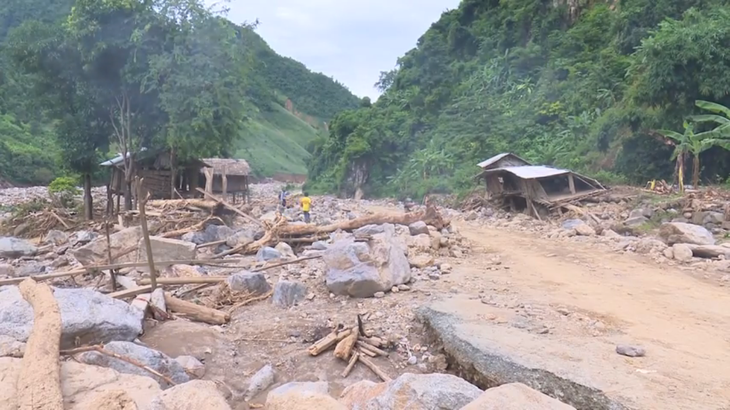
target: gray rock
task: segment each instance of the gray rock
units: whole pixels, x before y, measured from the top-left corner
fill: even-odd
[[[629,215],[628,219],[641,217],[650,218],[652,217],[654,213],[651,209],[645,208],[639,208],[632,210]]]
[[[476,399],[482,394],[482,390],[459,377],[447,374],[415,374],[405,373],[382,387],[377,384],[367,381],[357,383],[346,389],[342,394],[343,402],[354,404],[353,408],[375,410],[390,410],[400,408],[403,403],[408,403],[408,408],[421,409],[459,409]],[[378,389],[379,393],[373,397],[367,394],[357,394],[373,389]]]
[[[489,409],[510,410],[575,410],[575,407],[571,406],[531,388],[521,383],[509,383],[496,387],[490,388],[480,395],[477,399],[459,410],[485,410]]]
[[[464,217],[465,220],[467,221],[471,221],[476,220],[479,216],[477,212],[475,211],[469,211]]]
[[[361,263],[346,270],[333,269],[329,269],[326,274],[326,285],[330,292],[339,295],[349,295],[353,297],[363,298],[372,297],[375,293],[386,290],[383,285],[377,268],[371,265],[365,263]]]
[[[259,295],[267,293],[271,290],[271,285],[268,283],[264,274],[259,272],[242,271],[229,276],[226,281],[230,289],[235,292],[247,292]]]
[[[641,347],[637,346],[625,345],[616,345],[616,353],[624,356],[633,357],[641,357],[645,356],[645,349]]]
[[[85,231],[80,231],[76,233],[76,243],[79,244],[86,244],[92,241],[99,236],[98,235],[98,234],[92,231],[88,231],[84,230]]]
[[[153,398],[148,406],[142,407],[147,410],[231,410],[230,406],[223,395],[219,390],[216,382],[208,380],[193,380],[165,390]]]
[[[385,297],[385,293],[381,291],[380,292],[376,292],[373,296],[376,298],[381,298]],[[397,287],[396,288],[397,290]]]
[[[385,232],[384,231],[384,225],[367,225],[357,229],[353,232],[356,236],[373,235],[381,233]]]
[[[568,219],[562,223],[562,228],[566,230],[574,230],[578,235],[587,236],[593,236],[597,233],[592,227],[583,221],[579,219]]]
[[[418,235],[421,234],[429,234],[429,230],[427,224],[422,221],[418,221],[413,223],[408,226],[409,232],[412,236]]]
[[[280,252],[281,256],[285,258],[292,258],[296,257],[296,255],[293,250],[291,246],[285,242],[281,242],[276,245],[275,249]]]
[[[327,250],[328,249],[328,245],[326,242],[320,241],[315,241],[311,246],[312,250],[321,251]]]
[[[44,243],[48,244],[52,244],[58,246],[68,242],[69,238],[67,234],[61,231],[55,230],[50,230],[46,235],[44,239]]]
[[[642,254],[648,254],[654,252],[662,252],[667,246],[664,242],[650,237],[646,237],[640,239],[636,244],[636,252]]]
[[[151,249],[152,247],[153,260],[158,261],[170,261],[191,260],[195,259],[196,253],[196,245],[190,242],[181,240],[157,237],[150,237]],[[141,262],[147,261],[147,252],[143,239],[138,242],[138,261]],[[138,267],[137,270],[146,271],[147,267]]]
[[[134,360],[162,374],[167,376],[177,384],[188,382],[190,378],[181,364],[163,353],[132,342],[120,341],[114,341],[103,346],[105,350]],[[139,367],[113,357],[96,352],[91,351],[85,352],[77,356],[78,360],[82,363],[110,368],[115,370],[121,373],[132,374],[154,378],[162,388],[172,387],[166,381],[149,373],[145,370]]]
[[[26,344],[22,342],[20,342],[9,336],[0,335],[0,357],[10,357],[21,358],[23,355],[25,350]]]
[[[669,245],[673,245],[677,243],[681,243],[703,245],[715,245],[715,240],[711,232],[702,226],[678,222],[670,222],[662,225],[660,229],[659,236]]]
[[[175,359],[183,368],[187,373],[194,376],[198,378],[202,378],[205,374],[205,367],[196,357],[190,356],[184,355],[186,356],[180,356]]]
[[[197,245],[228,239],[230,236],[234,235],[234,231],[229,227],[222,225],[208,224],[203,231],[190,232],[182,236],[181,240],[188,242],[191,242]]]
[[[233,248],[233,247],[245,245],[255,241],[256,232],[252,230],[248,229],[244,229],[234,233],[229,237],[227,238],[226,245]]]
[[[684,244],[674,244],[672,247],[672,252],[673,258],[681,262],[691,261],[693,256],[693,251],[688,245]]]
[[[293,393],[308,393],[328,395],[330,390],[328,382],[323,381],[319,382],[291,382],[280,386],[270,391],[267,396],[267,401],[285,395]]]
[[[42,274],[46,271],[46,267],[43,265],[35,261],[30,261],[30,262],[23,264],[19,266],[15,269],[15,273],[16,277],[24,277]]]
[[[307,292],[307,286],[299,282],[289,281],[280,281],[275,285],[272,299],[272,303],[277,306],[284,308],[288,308],[293,306],[305,299]]]
[[[15,267],[9,264],[5,263],[1,264],[0,265],[0,276],[4,276],[13,277],[15,276]]]
[[[335,243],[326,250],[323,255],[323,260],[329,269],[347,270],[369,259],[370,248],[366,242],[355,242],[351,240],[335,242]]]
[[[261,392],[265,390],[275,382],[275,374],[272,365],[266,365],[254,374],[251,379],[244,400],[249,401]]]
[[[274,248],[268,247],[263,247],[257,252],[256,259],[257,261],[262,262],[279,259],[283,256],[279,251]]]
[[[71,251],[73,257],[85,266],[104,264],[108,263],[107,244],[105,237],[97,237],[87,244],[81,247]],[[117,255],[130,248],[137,245],[142,237],[142,231],[140,226],[128,228],[110,235],[111,249],[112,255]],[[136,262],[136,256],[133,252],[115,259],[115,262]]]
[[[89,289],[70,289],[54,288],[54,295],[58,302],[63,322],[61,342],[61,349],[67,349],[75,347],[76,338],[82,345],[105,343],[113,341],[132,341],[142,332],[143,313],[123,301],[115,299]],[[26,342],[32,328],[34,315],[31,307],[22,297],[16,285],[0,288],[0,334],[11,337],[21,342]]]
[[[0,257],[11,259],[14,259],[26,256],[34,256],[37,252],[37,248],[29,242],[25,240],[13,237],[0,237]]]
[[[638,216],[634,217],[630,217],[624,221],[624,225],[630,227],[637,227],[642,225],[648,222],[649,221],[646,217],[642,216]]]

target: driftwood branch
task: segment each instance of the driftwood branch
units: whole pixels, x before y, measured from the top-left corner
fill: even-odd
[[[60,382],[60,366],[58,354],[60,346],[61,330],[62,324],[60,310],[50,287],[44,284],[39,284],[31,279],[27,279],[20,284],[19,289],[24,299],[32,306],[34,314],[33,328],[27,343],[17,384],[18,410],[63,410],[63,400]]]
[[[352,356],[351,354],[350,360],[347,366],[343,372],[342,375],[343,378],[346,378],[354,367],[358,360],[360,355],[357,351],[352,351]]]
[[[166,292],[165,295],[165,302],[169,310],[178,314],[184,315],[192,320],[216,325],[220,325],[230,322],[230,314],[218,310],[203,306],[177,298]]]
[[[365,357],[361,354],[359,358],[359,361],[368,367],[374,373],[385,382],[391,381],[391,378],[369,359],[370,358]]]

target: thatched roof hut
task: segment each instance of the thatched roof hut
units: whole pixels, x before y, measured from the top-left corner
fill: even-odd
[[[249,176],[250,172],[250,167],[246,160],[240,159],[209,158],[201,160],[211,168],[213,168],[214,175],[221,175],[225,172],[226,176]]]

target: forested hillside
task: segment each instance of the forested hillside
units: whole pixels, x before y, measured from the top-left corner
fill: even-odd
[[[385,92],[373,106],[342,113],[331,122],[329,137],[317,139],[309,166],[310,187],[350,194],[360,185],[370,195],[389,194],[414,195],[473,187],[478,161],[508,150],[535,162],[580,170],[609,182],[624,181],[643,183],[656,177],[671,180],[675,165],[672,153],[676,149],[688,155],[701,152],[703,181],[725,181],[730,169],[730,155],[715,138],[698,141],[690,126],[684,134],[689,140],[676,143],[665,137],[671,129],[683,135],[683,121],[690,115],[702,113],[694,101],[707,100],[727,106],[730,101],[730,7],[724,0],[548,0],[464,0],[457,9],[444,13],[419,40],[416,47],[398,60],[396,70],[382,73],[378,86]],[[712,125],[698,121],[693,131],[712,130]],[[722,115],[711,119],[722,122]]]
[[[69,125],[64,119],[69,113],[52,112],[53,105],[43,96],[42,81],[63,82],[62,78],[51,79],[46,71],[54,64],[66,65],[74,63],[53,55],[68,47],[80,52],[89,44],[67,44],[71,39],[61,39],[61,30],[78,41],[84,33],[69,33],[72,6],[85,6],[91,23],[99,24],[99,44],[127,41],[131,47],[144,28],[138,24],[146,17],[150,21],[161,18],[143,16],[155,7],[165,10],[199,4],[193,0],[142,1],[136,22],[115,20],[125,16],[118,11],[130,6],[125,0],[107,2],[105,11],[99,3],[97,9],[75,0],[5,0],[0,3],[0,179],[19,184],[44,184],[60,174],[79,172],[70,163],[68,141],[62,128]],[[178,97],[189,99],[196,95],[195,86],[186,81],[205,82],[214,72],[235,69],[225,64],[234,63],[237,79],[218,77],[227,88],[237,93],[234,117],[235,125],[224,130],[236,134],[221,140],[225,144],[209,152],[191,152],[190,155],[236,155],[249,160],[255,172],[266,175],[276,172],[306,173],[305,162],[310,155],[304,147],[325,129],[325,124],[336,112],[358,106],[359,100],[340,84],[321,74],[313,73],[300,63],[278,55],[255,32],[255,27],[234,26],[228,21],[222,27],[229,30],[232,37],[222,32],[215,34],[222,43],[207,47],[221,53],[234,53],[231,58],[220,60],[218,67],[215,61],[195,61],[202,71],[177,78]],[[147,144],[168,144],[175,128],[158,121],[158,128],[147,137]],[[113,137],[111,143],[91,144],[95,161],[119,150]],[[172,109],[183,110],[191,107],[171,107],[172,101],[155,96],[158,112],[170,125]],[[144,61],[145,70],[176,70],[160,55]],[[129,24],[128,38],[114,37],[108,30],[118,29],[125,24]],[[186,126],[192,129],[200,125],[183,119],[188,113],[182,116],[179,128]],[[191,102],[192,109],[199,110],[211,100]],[[162,26],[159,33],[144,33],[152,38],[165,33]],[[32,52],[37,52],[35,58],[49,58],[45,61],[33,60]],[[196,46],[180,43],[179,48]],[[223,131],[214,127],[207,132]]]

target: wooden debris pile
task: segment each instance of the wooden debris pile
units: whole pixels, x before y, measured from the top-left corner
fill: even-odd
[[[358,325],[351,328],[338,328],[309,347],[307,352],[312,356],[317,356],[326,351],[334,347],[334,356],[348,363],[342,373],[342,377],[346,378],[358,362],[366,366],[383,381],[391,381],[390,377],[370,359],[377,357],[388,357],[390,353],[382,349],[387,345],[385,340],[375,336],[365,334],[360,317],[358,315]]]

